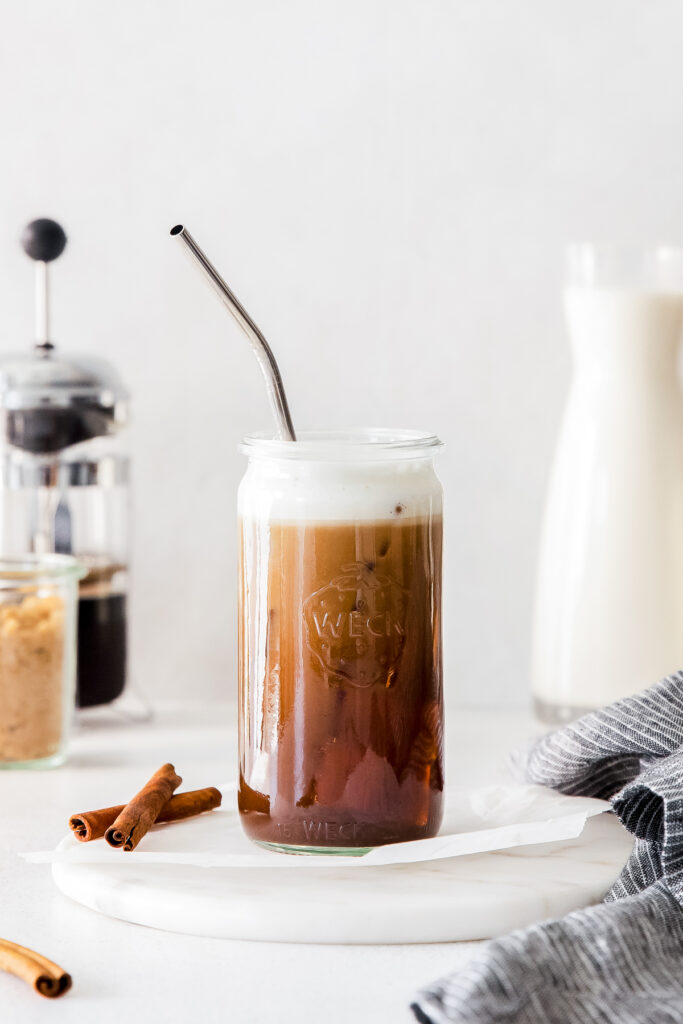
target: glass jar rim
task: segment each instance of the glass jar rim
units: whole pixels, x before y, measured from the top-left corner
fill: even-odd
[[[0,556],[0,587],[6,587],[8,583],[47,581],[72,578],[76,580],[83,578],[88,570],[74,556],[59,554],[39,555],[28,553],[17,557]]]
[[[297,431],[297,441],[292,441],[275,438],[269,432],[261,432],[246,436],[240,444],[240,451],[249,456],[283,459],[295,459],[326,462],[331,461],[378,461],[434,457],[443,445],[436,435],[417,430],[382,428],[352,428],[331,430],[307,430]]]

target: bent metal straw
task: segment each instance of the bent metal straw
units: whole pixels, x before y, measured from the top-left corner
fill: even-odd
[[[269,399],[275,416],[279,439],[284,440],[295,441],[296,437],[279,368],[269,344],[262,333],[213,265],[183,225],[175,225],[169,233],[175,237],[179,237],[198,264],[205,276],[235,320],[247,336],[258,360],[265,380]]]

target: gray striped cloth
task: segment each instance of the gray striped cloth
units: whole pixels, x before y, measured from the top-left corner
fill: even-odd
[[[420,1024],[588,1024],[683,1024],[683,672],[678,672],[640,694],[590,714],[538,741],[525,758],[526,779],[571,794],[610,799],[615,813],[636,838],[633,854],[602,904],[487,942],[466,966],[419,993],[412,1009]]]

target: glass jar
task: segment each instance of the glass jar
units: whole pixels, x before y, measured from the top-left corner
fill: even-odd
[[[0,768],[52,767],[63,763],[66,757],[68,734],[75,702],[76,614],[79,580],[86,572],[74,558],[60,555],[26,556],[17,559],[0,558]]]
[[[360,853],[378,845],[430,837],[438,832],[442,815],[443,775],[443,709],[441,637],[442,489],[433,464],[441,445],[436,437],[411,431],[361,430],[341,433],[303,433],[295,443],[252,436],[242,444],[250,462],[239,490],[240,550],[239,637],[239,726],[240,770],[239,808],[246,835],[265,846],[292,852]]]

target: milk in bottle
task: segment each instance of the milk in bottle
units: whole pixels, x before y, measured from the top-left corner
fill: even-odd
[[[683,251],[667,249],[631,254],[581,245],[570,252],[570,281],[565,293],[565,308],[575,368],[548,491],[538,570],[532,661],[532,683],[537,712],[545,721],[562,721],[640,690],[683,666],[683,402],[676,365],[683,317]]]

